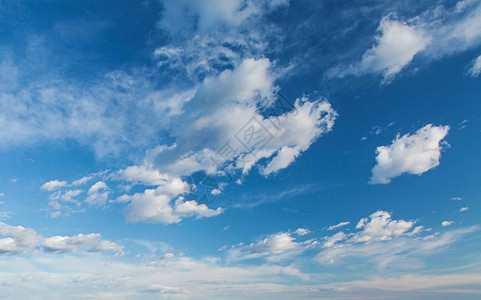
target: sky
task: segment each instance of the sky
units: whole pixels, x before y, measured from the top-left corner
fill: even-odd
[[[481,76],[481,0],[425,1],[190,0],[98,1],[0,0],[0,295],[1,299],[479,299],[481,295]]]

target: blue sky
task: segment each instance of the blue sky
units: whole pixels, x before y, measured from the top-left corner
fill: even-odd
[[[481,2],[474,0],[452,1],[296,1],[283,0],[121,1],[18,1],[0,1],[0,277],[2,298],[75,299],[210,299],[215,298],[314,299],[479,299],[481,292],[480,235],[481,189]]]

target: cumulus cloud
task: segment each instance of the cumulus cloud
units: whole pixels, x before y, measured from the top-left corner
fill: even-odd
[[[354,69],[361,74],[371,72],[376,73],[383,73],[385,79],[393,76],[402,70],[405,66],[411,62],[416,54],[426,49],[431,40],[430,36],[421,29],[405,23],[385,17],[381,22],[378,29],[380,34],[376,37],[377,42],[371,49],[365,52],[359,65]]]
[[[450,225],[454,224],[454,221],[443,221],[442,223],[442,227],[450,226]]]
[[[463,212],[464,212],[468,210],[470,208],[466,207],[463,207],[458,211]]]
[[[429,7],[420,14],[402,22],[393,18],[392,15],[384,16],[381,20],[376,37],[376,42],[369,50],[365,51],[360,62],[354,64],[337,66],[328,71],[327,76],[332,77],[343,77],[347,75],[361,75],[369,73],[383,74],[383,82],[388,82],[398,73],[413,61],[415,57],[421,55],[424,59],[435,60],[477,47],[481,44],[481,5],[480,1],[463,0],[452,6],[447,6],[443,3]],[[475,77],[479,75],[481,60],[476,58],[469,69],[468,74]]]
[[[398,135],[391,145],[378,147],[376,151],[376,165],[372,170],[372,176],[369,182],[371,184],[385,184],[390,183],[391,179],[399,176],[404,173],[420,175],[429,170],[439,165],[440,161],[442,147],[440,143],[445,137],[449,130],[449,126],[434,126],[429,124],[418,130],[413,134],[407,134],[401,137]]]
[[[105,182],[101,181],[98,181],[98,182],[92,185],[87,192],[88,196],[85,201],[87,203],[93,205],[99,205],[99,206],[103,205],[107,202],[110,191],[108,187]]]
[[[220,214],[223,211],[220,207],[214,210],[209,208],[204,204],[198,204],[195,200],[188,201],[184,201],[183,197],[179,197],[174,202],[172,195],[167,194],[162,186],[156,189],[146,189],[143,193],[139,193],[132,195],[122,197],[122,201],[128,201],[129,203],[125,210],[127,220],[131,222],[137,222],[141,221],[149,223],[158,223],[169,224],[181,222],[182,218],[194,216],[198,218],[207,217],[212,217]],[[183,190],[183,185],[181,187]]]
[[[34,249],[40,239],[35,230],[21,226],[13,226],[0,222],[0,236],[3,238],[0,238],[0,254],[10,254],[23,253]]]
[[[62,181],[54,180],[52,181],[46,182],[46,183],[42,185],[41,189],[49,191],[53,191],[59,188],[64,187],[68,184],[67,183],[66,181]]]
[[[10,254],[31,253],[36,250],[41,250],[47,252],[65,252],[88,251],[94,252],[111,251],[122,253],[123,246],[117,244],[111,241],[101,239],[101,235],[97,233],[85,234],[80,234],[73,236],[56,236],[45,238],[38,234],[34,229],[21,226],[13,226],[0,222],[0,250],[0,254]]]
[[[299,228],[294,232],[299,236],[303,236],[309,234],[311,231],[309,229],[305,228]]]
[[[222,72],[219,77],[206,80],[193,97],[184,107],[184,113],[179,116],[179,125],[174,133],[177,137],[176,146],[159,152],[154,159],[154,166],[158,169],[164,171],[173,176],[185,176],[200,170],[215,172],[217,168],[216,162],[220,164],[232,160],[232,166],[247,172],[257,161],[268,157],[267,165],[260,172],[266,175],[278,171],[288,166],[299,154],[307,149],[321,135],[332,130],[337,115],[328,102],[323,99],[310,101],[306,98],[299,99],[292,104],[291,110],[283,111],[283,114],[266,117],[255,107],[259,105],[259,99],[270,98],[275,88],[273,84],[274,76],[269,70],[271,64],[268,59],[246,59],[233,71],[229,70]],[[267,142],[249,146],[243,140],[250,128],[261,135],[259,139]],[[221,156],[217,153],[228,144],[233,150],[228,155]],[[270,101],[265,103],[264,108],[268,109]]]
[[[76,252],[82,250],[90,252],[111,251],[115,252],[122,253],[123,246],[121,246],[111,241],[106,240],[102,240],[100,234],[96,233],[92,233],[90,234],[80,234],[73,236],[55,236],[48,238],[44,239],[41,245],[46,252]]]

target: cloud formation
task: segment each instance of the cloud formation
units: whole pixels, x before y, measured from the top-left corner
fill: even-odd
[[[372,171],[372,176],[369,182],[371,184],[386,184],[391,182],[391,179],[399,176],[405,173],[420,175],[433,168],[438,167],[442,148],[440,143],[448,133],[450,126],[434,126],[429,124],[417,130],[414,134],[407,134],[401,137],[398,135],[391,145],[377,147],[376,152],[376,164]]]
[[[423,30],[411,25],[386,17],[381,20],[378,30],[379,34],[376,38],[376,43],[372,48],[365,52],[359,65],[351,68],[350,72],[356,75],[368,73],[383,73],[384,80],[388,80],[403,69],[407,65],[411,62],[416,54],[425,50],[431,41],[431,37]]]
[[[357,232],[347,233],[341,231],[330,236],[324,237],[323,249],[317,256],[318,261],[323,265],[355,263],[361,268],[367,268],[367,264],[375,265],[378,269],[384,269],[388,267],[403,268],[415,268],[424,266],[420,257],[437,253],[459,240],[463,236],[479,229],[475,227],[463,228],[442,233],[436,233],[422,236],[422,233],[426,233],[423,226],[414,226],[416,221],[393,220],[390,213],[383,211],[378,211],[365,218],[361,219],[356,226]]]
[[[468,72],[470,76],[474,77],[478,77],[481,72],[481,55],[474,59],[470,68]]]
[[[80,234],[73,236],[56,236],[45,238],[38,234],[34,229],[21,226],[13,226],[0,222],[0,254],[11,254],[32,253],[39,250],[45,252],[71,252],[84,251],[93,252],[112,251],[119,254],[123,253],[123,246],[117,244],[111,241],[101,239],[101,235],[97,233],[85,234]]]

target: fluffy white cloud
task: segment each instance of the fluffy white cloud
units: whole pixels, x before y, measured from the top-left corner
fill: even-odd
[[[193,98],[184,107],[184,113],[179,116],[179,125],[173,135],[178,137],[175,147],[165,148],[154,158],[154,167],[173,176],[185,176],[199,170],[214,172],[218,166],[213,160],[223,162],[231,160],[234,167],[242,169],[246,172],[262,158],[268,158],[267,167],[262,168],[262,172],[266,175],[286,167],[302,152],[306,150],[318,137],[332,129],[337,115],[328,102],[322,99],[313,102],[303,98],[291,104],[290,110],[282,111],[282,114],[265,118],[256,108],[260,99],[270,99],[275,88],[273,84],[274,76],[269,69],[271,65],[268,59],[246,59],[233,71],[228,70],[221,73],[218,78],[208,79],[198,90]],[[241,141],[242,131],[250,128],[259,133],[269,143],[260,143],[252,148]],[[221,156],[216,153],[228,144],[234,150],[227,156]],[[269,109],[270,102],[268,100],[262,107]],[[257,151],[256,156],[249,152]]]
[[[296,234],[299,236],[303,236],[308,234],[312,232],[309,229],[305,228],[299,228],[295,231],[295,235]]]
[[[3,238],[0,238],[0,254],[10,254],[21,253],[26,252],[32,250],[36,245],[40,239],[35,230],[30,228],[26,228],[21,226],[13,226],[0,222],[0,236]]]
[[[73,236],[55,236],[48,238],[44,239],[41,245],[46,252],[76,252],[82,250],[90,252],[113,251],[118,253],[122,253],[123,246],[119,245],[114,242],[106,240],[102,240],[100,234],[96,233],[91,233],[89,234],[80,234]]]
[[[63,252],[86,251],[94,252],[113,251],[121,254],[123,247],[111,241],[101,239],[101,235],[97,233],[85,234],[80,234],[73,236],[55,236],[47,238],[43,238],[33,229],[20,226],[13,226],[0,222],[0,250],[0,254],[13,254],[33,252],[38,249],[48,252]]]
[[[466,207],[463,207],[458,211],[463,212],[464,212],[468,210],[470,208]]]
[[[391,220],[391,215],[387,212],[381,210],[370,215],[369,218],[364,218],[360,220],[356,226],[356,229],[362,229],[362,231],[354,235],[351,239],[356,242],[368,242],[374,240],[389,240],[395,237],[406,235],[408,231],[410,231],[415,223],[414,221],[395,220]],[[422,229],[422,227],[417,227],[409,234],[418,234]]]
[[[389,82],[395,74],[399,72],[412,61],[415,56],[421,54],[425,58],[433,60],[478,47],[481,43],[481,5],[480,1],[464,0],[451,7],[441,4],[430,7],[422,13],[404,22],[392,19],[391,15],[383,17],[378,28],[379,33],[376,37],[376,43],[364,53],[360,62],[349,66],[343,65],[332,68],[327,74],[330,77],[343,77],[347,75],[360,75],[368,73],[382,73],[384,77],[383,82]],[[481,60],[477,58],[473,62],[468,73],[472,76],[478,76],[481,64]]]
[[[372,175],[369,184],[386,184],[390,182],[392,178],[399,176],[404,173],[420,175],[429,170],[439,165],[439,161],[442,148],[440,143],[445,137],[449,130],[449,126],[434,126],[429,124],[418,130],[413,134],[407,134],[401,137],[398,135],[390,146],[381,146],[377,148],[376,165],[372,170]]]
[[[443,221],[442,223],[442,227],[450,226],[450,225],[454,224],[454,221]]]
[[[323,247],[329,248],[334,246],[335,244],[344,240],[348,237],[344,232],[339,232],[329,237],[325,237],[325,242],[323,243]]]
[[[364,54],[362,60],[356,69],[360,74],[369,72],[378,73],[383,73],[386,80],[400,71],[411,62],[416,54],[426,49],[431,40],[430,36],[420,29],[413,25],[409,25],[398,21],[387,18],[383,18],[377,30],[381,33],[376,38],[377,42],[373,47]]]
[[[54,180],[52,181],[46,182],[46,183],[42,185],[41,189],[49,191],[53,191],[59,188],[64,187],[68,184],[67,183],[66,181],[62,181]]]
[[[164,187],[159,187],[156,189],[146,189],[143,193],[139,193],[129,196],[126,195],[122,197],[122,201],[128,201],[129,203],[125,210],[127,220],[131,222],[139,222],[171,224],[180,222],[182,218],[194,216],[198,218],[207,217],[212,217],[220,214],[223,211],[220,207],[214,210],[209,208],[204,204],[199,204],[195,201],[185,201],[181,196],[174,201],[172,196],[165,192]],[[179,183],[179,188],[184,188],[184,185]]]
[[[88,196],[85,201],[87,203],[93,205],[99,205],[99,206],[103,205],[107,202],[110,191],[108,187],[105,182],[101,181],[98,181],[98,182],[92,185],[87,192]]]
[[[471,68],[470,68],[468,73],[473,77],[478,77],[481,72],[481,56],[480,54],[472,63]]]

